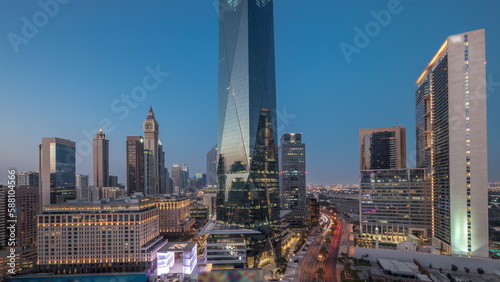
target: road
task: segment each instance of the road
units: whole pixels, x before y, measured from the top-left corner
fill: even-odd
[[[342,236],[343,226],[343,219],[337,219],[337,226],[332,237],[330,246],[329,248],[327,257],[324,263],[325,275],[325,281],[338,282],[337,267],[337,259],[338,257],[340,244]],[[333,221],[333,214],[328,214]]]

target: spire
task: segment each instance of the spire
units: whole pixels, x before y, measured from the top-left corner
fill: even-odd
[[[102,125],[100,125],[99,128],[99,132],[102,132]]]
[[[154,119],[154,113],[151,105],[150,108],[150,109],[148,113],[148,117],[146,118],[150,119]]]

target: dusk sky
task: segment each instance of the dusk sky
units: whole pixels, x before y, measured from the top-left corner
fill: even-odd
[[[166,151],[167,164],[184,163],[189,165],[191,175],[206,171],[206,154],[217,141],[218,0],[96,1],[40,0],[40,3],[55,3],[44,8],[38,1],[0,1],[0,93],[1,97],[0,142],[0,182],[7,183],[7,168],[19,171],[38,171],[38,147],[43,137],[59,137],[77,142],[77,174],[92,174],[91,140],[102,123],[110,143],[110,174],[118,176],[120,183],[125,183],[126,135],[143,135],[143,123],[151,104],[160,125],[160,138]],[[358,129],[400,125],[407,127],[408,167],[415,167],[415,119],[414,104],[415,82],[447,36],[483,28],[486,32],[488,107],[489,181],[500,181],[500,40],[500,1],[482,0],[422,1],[275,0],[275,40],[278,117],[278,136],[285,132],[301,132],[306,143],[308,184],[358,183],[359,166]],[[147,93],[130,97],[149,73],[155,73],[156,79],[149,80]],[[353,53],[347,55],[340,46],[352,46]],[[356,34],[369,32],[364,41]]]

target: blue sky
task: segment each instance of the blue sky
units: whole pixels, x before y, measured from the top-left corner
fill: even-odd
[[[167,163],[187,163],[192,174],[205,171],[205,154],[216,142],[218,26],[217,2],[213,0],[89,1],[48,0],[34,1],[5,0],[0,3],[0,181],[6,183],[7,169],[14,168],[19,171],[38,170],[38,145],[43,137],[59,137],[77,141],[78,155],[77,173],[91,175],[91,155],[88,135],[94,135],[100,123],[106,124],[105,130],[110,141],[110,174],[119,176],[119,182],[125,183],[125,141],[127,135],[142,135],[142,123],[151,104],[161,127],[160,136],[167,154]],[[413,165],[415,142],[414,101],[415,81],[447,36],[486,27],[487,42],[489,174],[491,182],[500,180],[500,107],[500,24],[497,13],[500,9],[500,2],[487,0],[423,1],[275,0],[276,73],[279,120],[279,132],[302,132],[307,146],[308,183],[356,183],[358,179],[358,129],[399,125],[407,127],[409,167]],[[347,44],[355,46],[356,27],[363,31],[368,26],[371,32],[366,42],[353,54],[346,56],[339,46]],[[128,104],[121,99],[137,89],[152,69],[161,73],[157,80],[148,80],[149,90]],[[374,23],[374,14],[385,15],[383,25]]]

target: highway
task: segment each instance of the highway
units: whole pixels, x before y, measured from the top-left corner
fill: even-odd
[[[343,219],[337,219],[337,226],[332,237],[330,246],[329,248],[327,257],[324,263],[325,268],[325,281],[338,282],[337,267],[337,260],[339,253],[340,244],[342,235],[343,227]],[[333,215],[328,213],[328,215],[333,221]]]

